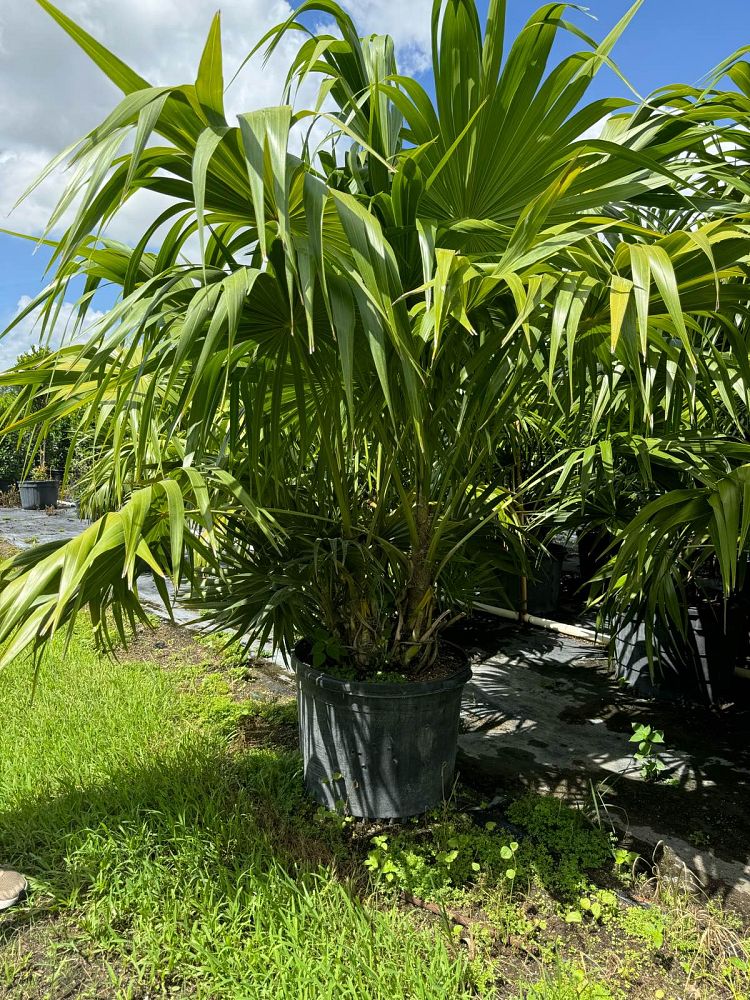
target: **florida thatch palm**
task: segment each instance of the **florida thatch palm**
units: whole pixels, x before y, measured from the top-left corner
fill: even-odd
[[[432,660],[442,626],[489,581],[498,562],[521,553],[517,470],[503,464],[524,437],[541,439],[544,461],[581,440],[594,452],[608,435],[608,398],[632,416],[626,431],[647,438],[666,413],[669,435],[679,435],[707,408],[699,383],[734,430],[748,400],[740,318],[747,301],[747,240],[740,173],[716,138],[728,115],[717,95],[675,91],[632,111],[621,98],[585,103],[586,90],[639,5],[598,45],[564,20],[565,3],[540,8],[504,55],[504,2],[492,0],[484,35],[473,0],[436,0],[433,11],[434,102],[415,79],[399,75],[390,38],[360,38],[347,13],[329,0],[303,3],[296,13],[321,12],[335,20],[339,35],[312,35],[294,19],[262,40],[271,49],[293,27],[305,38],[289,71],[287,104],[225,119],[219,18],[213,21],[194,85],[153,88],[47,2],[38,1],[126,95],[106,121],[66,153],[75,175],[51,223],[76,203],[75,218],[53,249],[53,280],[39,299],[50,322],[72,276],[86,276],[81,318],[101,281],[121,286],[121,298],[82,346],[68,346],[1,379],[22,389],[4,432],[77,414],[82,429],[97,429],[97,458],[84,502],[104,515],[73,542],[36,549],[4,565],[0,601],[0,639],[18,630],[5,656],[46,639],[87,605],[106,640],[107,609],[120,629],[124,614],[139,614],[138,574],[188,581],[195,600],[218,625],[289,648],[299,636],[316,636],[331,656],[344,655],[363,671],[386,662],[416,674]],[[96,235],[132,194],[145,188],[173,199],[133,249]],[[560,30],[577,34],[583,51],[549,68],[550,47]],[[309,76],[320,81],[320,99],[313,110],[291,106],[299,84]],[[666,233],[658,219],[689,210],[697,213],[684,230]],[[585,137],[605,117],[609,122],[598,140]],[[739,445],[726,461],[736,466],[745,454]],[[197,233],[200,259],[186,262]],[[40,391],[46,405],[31,411]]]

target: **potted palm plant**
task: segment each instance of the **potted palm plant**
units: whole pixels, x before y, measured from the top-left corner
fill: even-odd
[[[17,368],[0,379],[19,390],[2,426],[47,426],[75,415],[82,433],[98,429],[97,459],[80,503],[104,514],[72,542],[23,553],[0,569],[0,634],[6,660],[45,641],[86,606],[105,647],[129,617],[146,617],[137,592],[139,575],[152,574],[168,604],[170,577],[214,625],[244,642],[273,642],[297,670],[305,783],[320,801],[357,815],[402,816],[423,811],[450,789],[461,688],[469,674],[464,654],[446,641],[447,629],[501,569],[524,563],[524,524],[516,512],[514,470],[497,468],[520,410],[544,406],[544,428],[571,416],[618,370],[642,370],[626,319],[635,309],[652,365],[676,364],[677,382],[693,363],[689,344],[679,352],[663,332],[683,315],[672,257],[689,272],[690,309],[716,309],[716,279],[730,222],[722,204],[697,247],[671,243],[649,225],[648,206],[680,205],[706,172],[724,168],[679,98],[632,110],[622,98],[581,104],[587,87],[640,4],[598,45],[583,37],[583,51],[546,71],[551,47],[562,23],[558,4],[539,9],[504,56],[504,2],[491,0],[485,31],[473,0],[436,0],[433,15],[434,100],[417,80],[399,74],[389,37],[361,38],[348,14],[331,1],[307,2],[262,41],[271,52],[290,31],[301,40],[282,105],[241,114],[234,125],[225,114],[219,19],[213,21],[194,85],[153,87],[46,0],[38,1],[125,94],[121,104],[69,153],[83,189],[76,215],[54,250],[56,278],[29,307],[51,318],[74,273],[86,278],[84,314],[100,281],[121,285],[121,297],[81,345],[69,344],[40,362],[32,375]],[[134,248],[93,236],[135,192],[146,188],[172,200]],[[300,84],[311,76],[320,81],[320,99],[311,109],[291,104]],[[337,34],[310,34],[299,17],[322,11],[337,22]],[[148,249],[164,222],[171,228],[158,252]],[[591,127],[613,115],[605,137],[590,138]],[[643,216],[637,227],[626,215],[629,203]]]
[[[587,576],[603,630],[613,635],[612,656],[617,675],[642,695],[717,706],[742,696],[735,668],[744,668],[750,653],[750,615],[748,563],[748,478],[750,474],[750,447],[743,441],[705,431],[692,437],[675,431],[672,437],[652,438],[648,454],[642,449],[643,439],[621,431],[598,443],[597,455],[590,453],[585,483],[593,498],[585,496],[575,473],[588,448],[557,456],[557,465],[568,469],[566,525],[602,540]],[[619,469],[617,479],[608,480],[601,462],[600,448],[604,447],[607,462]],[[640,470],[637,462],[648,455]]]
[[[727,460],[733,449],[727,441],[719,460],[692,471],[693,481],[681,489],[666,491],[643,506],[624,531],[622,545],[612,563],[605,607],[615,627],[614,652],[620,674],[641,693],[715,706],[747,697],[735,670],[745,668],[750,654],[750,612],[748,564],[748,541],[750,464],[735,464]],[[740,445],[736,453],[741,457],[748,449]]]

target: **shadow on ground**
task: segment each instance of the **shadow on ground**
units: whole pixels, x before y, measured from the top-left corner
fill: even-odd
[[[0,857],[27,875],[31,888],[26,902],[0,919],[0,943],[6,943],[41,919],[50,918],[83,894],[101,904],[107,923],[124,930],[132,914],[143,914],[149,895],[164,904],[172,892],[205,883],[200,890],[231,898],[237,895],[249,870],[257,878],[280,866],[299,876],[331,863],[336,857],[336,843],[327,829],[314,823],[314,808],[303,792],[300,756],[285,750],[231,754],[214,745],[199,750],[193,742],[168,763],[114,773],[106,783],[71,788],[51,797],[29,798],[0,813]]]
[[[619,826],[650,843],[675,837],[691,846],[703,879],[750,890],[750,812],[746,806],[750,789],[750,747],[747,741],[750,710],[733,705],[720,712],[635,697],[611,678],[606,652],[592,645],[541,630],[482,618],[468,623],[461,635],[473,658],[473,677],[465,692],[459,761],[462,778],[490,792],[521,787],[553,792],[605,810]],[[665,732],[663,758],[666,768],[657,784],[644,781],[632,756],[635,747],[630,742],[633,722],[646,722]]]

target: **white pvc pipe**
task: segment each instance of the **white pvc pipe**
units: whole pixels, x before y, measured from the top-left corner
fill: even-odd
[[[610,635],[577,625],[559,622],[526,613],[479,603],[475,603],[473,606],[495,616],[535,626],[576,638],[582,639],[600,646],[608,646],[611,640]]]
[[[587,641],[600,646],[608,646],[612,638],[609,634],[596,631],[579,626],[563,623],[522,612],[497,607],[476,602],[473,606],[487,613],[506,619],[535,626]],[[734,674],[740,678],[750,680],[750,669],[735,666]]]

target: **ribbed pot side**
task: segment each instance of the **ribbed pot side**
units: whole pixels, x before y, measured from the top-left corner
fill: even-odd
[[[305,787],[318,803],[352,816],[383,819],[416,816],[439,804],[450,793],[454,775],[462,688],[471,676],[468,659],[457,673],[441,680],[418,683],[384,683],[341,681],[318,671],[293,654],[292,661],[297,678],[300,743],[303,755]]]
[[[19,490],[22,509],[28,510],[43,509],[57,506],[59,494],[59,480],[45,480],[41,481],[29,480],[19,482]]]

